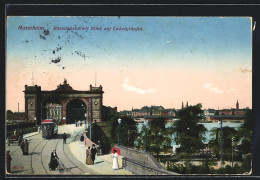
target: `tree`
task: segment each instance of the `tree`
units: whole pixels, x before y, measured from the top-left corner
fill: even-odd
[[[148,123],[147,127],[144,125],[143,125],[141,130],[138,135],[137,142],[137,147],[143,149],[145,149],[146,146],[148,151],[151,153],[156,155],[157,160],[158,160],[158,156],[160,152],[166,152],[169,147],[170,149],[171,143],[172,130],[171,128],[167,128],[165,127],[166,123],[166,119],[161,117],[152,120]]]
[[[8,119],[8,120],[13,118],[13,112],[11,110],[7,110],[6,113],[6,119]]]
[[[231,160],[232,146],[232,138],[236,136],[237,132],[234,127],[232,127],[227,126],[222,128],[223,132],[223,145],[224,153],[226,158],[224,159],[229,160],[227,159]],[[213,128],[212,127],[210,136],[215,136],[215,139],[209,141],[209,148],[213,150],[214,154],[216,154],[218,158],[220,157],[221,145],[221,139],[220,128]]]
[[[118,143],[118,138],[120,132],[120,144],[121,145],[132,147],[134,146],[134,142],[137,136],[137,128],[136,123],[132,118],[126,117],[120,117],[121,119],[120,129],[119,128],[118,120],[119,118],[118,114],[117,114],[110,119],[110,127],[111,127],[110,131],[113,145]],[[120,131],[119,133],[119,129]]]
[[[132,118],[128,117],[124,117],[120,118],[122,119],[120,126],[120,144],[129,147],[134,147],[134,142],[137,136],[137,128],[136,123]]]
[[[238,145],[238,150],[244,154],[251,153],[252,151],[252,135],[253,121],[253,117],[252,110],[248,109],[246,109],[245,118],[245,120],[241,126],[239,127],[235,141]]]
[[[175,139],[175,142],[180,145],[180,151],[187,154],[192,154],[198,152],[199,150],[200,149],[204,147],[203,140],[204,140],[204,136],[203,136],[207,130],[202,124],[199,124],[199,122],[202,117],[200,116],[202,113],[201,106],[202,108],[201,104],[198,104],[194,106],[189,106],[182,109],[178,111],[177,116],[180,119],[174,123],[173,129],[174,131],[177,135]]]

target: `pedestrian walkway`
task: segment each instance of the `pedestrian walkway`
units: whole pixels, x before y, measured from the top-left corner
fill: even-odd
[[[86,165],[86,168],[92,170],[90,171],[97,175],[134,175],[134,174],[122,168],[122,160],[120,156],[119,161],[119,170],[113,170],[112,167],[112,161],[111,154],[107,154],[109,155],[96,156],[95,163],[96,164],[90,165]],[[81,142],[80,141],[76,141],[69,144],[69,148],[74,157],[78,159],[80,161],[85,164],[86,162],[86,152],[87,146],[82,146]]]

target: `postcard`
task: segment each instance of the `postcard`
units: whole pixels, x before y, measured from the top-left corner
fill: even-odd
[[[29,177],[39,176],[80,176],[85,177],[105,175],[112,176],[159,175],[175,176],[192,175],[250,175],[252,163],[252,129],[249,125],[252,121],[252,34],[254,25],[251,17],[235,17],[149,16],[6,16],[6,145],[6,177],[17,177],[25,175]]]

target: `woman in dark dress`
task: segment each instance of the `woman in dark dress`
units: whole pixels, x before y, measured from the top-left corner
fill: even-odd
[[[53,171],[54,170],[58,167],[58,163],[57,159],[59,159],[57,155],[55,148],[51,154],[50,167]]]

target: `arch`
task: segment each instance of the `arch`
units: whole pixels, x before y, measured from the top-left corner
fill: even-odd
[[[62,124],[66,124],[69,123],[67,117],[67,109],[69,104],[76,100],[78,100],[82,102],[84,104],[85,108],[85,112],[87,116],[88,117],[84,117],[87,118],[87,123],[89,120],[89,107],[88,103],[89,104],[87,100],[84,98],[79,98],[75,97],[73,98],[68,98],[62,105]]]

